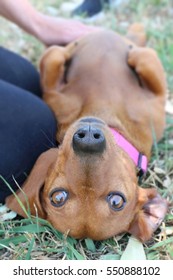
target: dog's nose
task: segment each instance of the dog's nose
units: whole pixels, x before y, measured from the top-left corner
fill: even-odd
[[[80,153],[80,152],[85,153],[99,153],[99,154],[103,152],[105,148],[106,144],[105,136],[104,135],[102,131],[98,128],[94,127],[91,125],[87,125],[77,130],[73,136],[73,148],[75,152]]]

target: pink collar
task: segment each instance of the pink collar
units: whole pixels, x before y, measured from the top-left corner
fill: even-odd
[[[147,167],[148,161],[146,156],[141,153],[130,143],[119,133],[114,129],[112,128],[110,128],[118,146],[120,147],[128,154],[135,164],[138,170],[138,176],[142,176],[147,171]]]

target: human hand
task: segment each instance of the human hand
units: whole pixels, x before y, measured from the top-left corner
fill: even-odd
[[[28,33],[34,36],[44,44],[48,46],[55,44],[58,45],[65,45],[78,38],[89,33],[89,32],[93,32],[99,29],[98,27],[88,26],[84,24],[79,21],[68,19],[59,18],[46,15],[36,10],[31,4],[28,0],[17,0],[15,1],[11,0],[5,1],[7,0],[0,0],[0,14],[9,20],[16,24]]]
[[[35,36],[42,42],[47,46],[54,45],[54,44],[59,45],[65,45],[76,39],[77,39],[91,32],[93,32],[97,31],[102,28],[86,25],[78,21],[69,19],[59,18],[47,16],[43,14],[40,14],[37,23],[36,33]]]

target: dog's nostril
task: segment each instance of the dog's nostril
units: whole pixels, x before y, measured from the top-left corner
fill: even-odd
[[[85,133],[84,132],[80,132],[79,134],[78,132],[78,137],[81,139],[85,137]]]
[[[94,133],[94,138],[96,139],[98,139],[102,136],[98,133]]]

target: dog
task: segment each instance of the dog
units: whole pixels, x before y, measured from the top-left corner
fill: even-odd
[[[52,148],[41,155],[36,162],[21,191],[17,191],[18,198],[27,209],[29,204],[31,214],[48,220],[56,229],[77,239],[86,237],[96,240],[103,240],[122,233],[127,232],[144,242],[150,239],[153,233],[161,223],[167,211],[167,202],[160,196],[155,188],[141,188],[138,184],[138,177],[146,172],[153,142],[161,138],[165,125],[165,97],[167,85],[163,67],[155,51],[147,47],[143,47],[144,38],[139,31],[132,27],[126,38],[112,31],[98,31],[73,42],[65,47],[53,46],[47,49],[43,55],[40,64],[41,82],[44,94],[43,98],[55,114],[58,124],[57,139],[60,144],[59,148]],[[16,196],[12,195],[6,199],[6,205],[20,215],[26,217],[26,213],[16,200]],[[129,40],[130,36],[137,44]]]

